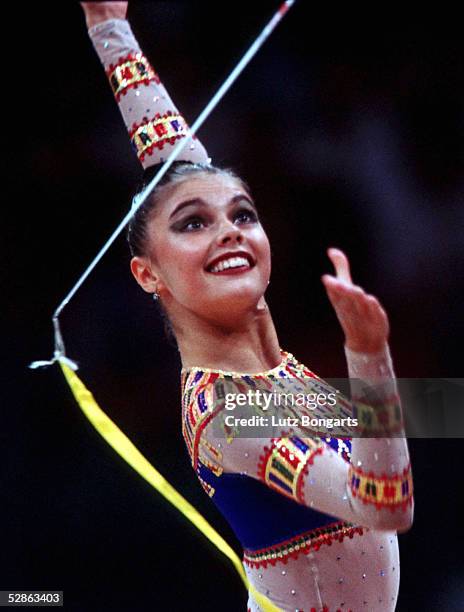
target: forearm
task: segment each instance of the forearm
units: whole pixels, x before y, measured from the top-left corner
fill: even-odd
[[[89,29],[89,36],[104,68],[123,117],[133,147],[141,163],[146,167],[165,160],[179,140],[188,134],[188,126],[140,47],[127,20],[114,18],[96,24]],[[186,161],[199,162],[206,162],[208,158],[206,151],[196,138],[182,152],[182,159]]]
[[[121,58],[131,53],[142,53],[140,46],[133,33],[129,23],[126,19],[112,18],[100,22],[89,28],[88,32],[97,53],[106,71],[118,64]]]
[[[410,459],[406,436],[404,432],[401,402],[398,391],[389,347],[386,343],[384,349],[374,354],[365,354],[352,351],[345,346],[345,350],[355,411],[362,427],[366,427],[372,437],[353,438],[352,445],[351,465],[349,470],[348,483],[353,509],[370,517],[369,522],[377,524],[378,528],[405,530],[411,525],[413,517],[413,495]]]

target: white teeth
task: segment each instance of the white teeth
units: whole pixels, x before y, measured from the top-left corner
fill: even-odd
[[[250,265],[247,259],[243,257],[235,257],[225,260],[223,260],[216,265],[211,268],[211,272],[219,272],[226,269],[231,268],[239,267],[243,266],[250,267]]]

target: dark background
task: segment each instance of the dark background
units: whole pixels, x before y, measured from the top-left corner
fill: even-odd
[[[313,3],[299,0],[199,133],[215,163],[233,167],[250,183],[273,247],[273,274],[267,295],[282,345],[324,378],[346,375],[342,333],[319,277],[332,269],[325,249],[338,245],[350,256],[354,281],[379,298],[391,318],[391,351],[400,377],[462,377],[464,219],[462,34],[457,17],[438,4],[432,14],[408,14],[388,4],[367,11],[330,5],[318,11]],[[76,405],[57,365],[35,372],[26,368],[31,361],[53,356],[51,315],[129,208],[131,190],[141,174],[105,76],[86,33],[83,15],[77,2],[10,6],[3,22],[4,37],[14,35],[4,51],[4,203],[4,336],[2,459],[2,541],[0,589],[63,589],[67,610],[245,610],[247,594],[233,568],[98,436]],[[62,314],[61,321],[68,356],[80,364],[79,374],[107,413],[172,484],[198,508],[239,552],[237,541],[193,475],[180,429],[180,355],[164,336],[156,306],[131,278],[127,244],[121,236]],[[186,119],[192,122],[279,4],[268,2],[138,2],[129,9],[136,35]],[[400,536],[401,582],[397,610],[464,610],[464,574],[461,547],[462,440],[409,440],[417,501],[412,531]]]

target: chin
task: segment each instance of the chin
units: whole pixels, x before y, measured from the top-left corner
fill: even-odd
[[[247,290],[225,292],[219,295],[217,293],[210,302],[204,302],[200,308],[207,318],[213,318],[214,320],[226,322],[235,320],[245,316],[248,313],[257,311],[259,305],[264,305],[264,292],[256,293],[256,287],[254,291],[245,291]]]

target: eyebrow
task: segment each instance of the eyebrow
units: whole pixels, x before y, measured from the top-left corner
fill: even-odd
[[[170,219],[174,216],[181,210],[188,206],[197,205],[203,206],[207,206],[207,202],[201,198],[195,198],[188,200],[184,201],[177,206],[168,218]],[[253,208],[257,212],[256,206],[249,196],[244,193],[238,194],[231,198],[228,203],[227,206],[234,204],[241,200],[246,200]]]

